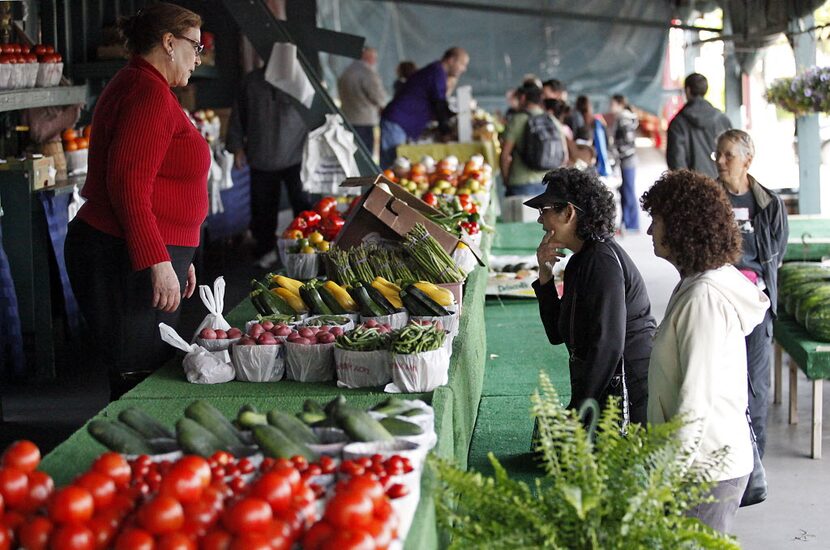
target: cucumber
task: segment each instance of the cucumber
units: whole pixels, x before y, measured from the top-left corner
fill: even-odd
[[[239,414],[240,414],[247,411],[256,413],[259,412],[255,406],[249,403],[245,403],[247,404],[242,405],[239,410]]]
[[[237,418],[237,424],[244,429],[250,429],[254,426],[268,423],[266,414],[249,411],[242,411]]]
[[[329,416],[334,416],[337,409],[342,406],[346,405],[347,402],[345,397],[341,393],[327,403],[324,407],[324,412]]]
[[[171,439],[175,437],[175,432],[141,409],[137,407],[130,407],[120,412],[118,416],[119,420],[137,432],[143,437],[147,439],[159,439],[164,438]]]
[[[203,400],[198,400],[191,403],[185,410],[185,416],[197,422],[210,431],[218,438],[222,445],[228,448],[242,446],[244,443],[241,438],[239,432],[223,414],[211,404]]]
[[[398,397],[390,397],[374,406],[371,410],[378,413],[385,414],[389,416],[395,416],[409,410],[412,406],[409,400],[397,398]]]
[[[135,455],[149,454],[153,454],[153,448],[140,434],[124,424],[117,421],[111,421],[100,419],[93,419],[88,423],[87,428],[90,435],[97,441],[109,449],[116,452]]]
[[[426,310],[430,311],[432,316],[447,316],[451,314],[442,306],[437,303],[424,292],[414,285],[410,285],[407,289],[408,293],[422,304]]]
[[[252,431],[255,440],[262,450],[265,455],[274,458],[282,458],[289,459],[295,456],[303,456],[310,462],[316,461],[318,456],[303,443],[295,441],[276,427],[267,424],[255,426]]]
[[[385,315],[392,315],[398,311],[378,289],[370,285],[364,285],[365,288],[371,299],[380,307],[386,311]]]
[[[220,440],[210,431],[194,420],[187,418],[182,418],[176,424],[176,436],[180,447],[185,454],[193,454],[208,458],[218,451],[223,450],[227,450]]]
[[[353,441],[363,442],[372,441],[392,441],[394,438],[385,427],[369,415],[366,411],[344,407],[340,407],[337,412],[337,420],[339,425]]]
[[[375,303],[369,295],[365,286],[359,283],[356,283],[352,290],[354,294],[353,298],[359,304],[360,310],[360,314],[365,317],[377,317],[386,315],[385,310]]]
[[[400,419],[389,416],[378,421],[388,432],[394,436],[413,436],[422,435],[424,432],[422,428],[416,424]]]
[[[342,315],[348,313],[340,304],[331,292],[324,286],[319,286],[317,290],[322,300],[331,311],[334,315]]]
[[[411,316],[431,316],[431,312],[424,307],[418,299],[413,296],[406,290],[402,290],[400,294],[402,300],[405,307]]]
[[[306,444],[318,444],[319,440],[310,427],[299,419],[291,415],[275,409],[267,412],[267,419],[269,424],[279,429],[294,441]]]
[[[322,412],[311,412],[303,411],[296,414],[296,417],[304,423],[310,426],[326,419],[328,417]]]
[[[303,403],[303,411],[311,413],[321,413],[325,414],[324,410],[320,403],[313,399],[306,399]]]
[[[326,416],[321,420],[313,423],[309,425],[314,428],[336,428],[339,426],[336,420],[333,416]]]
[[[325,304],[316,288],[308,284],[307,284],[300,288],[300,295],[303,300],[311,309],[312,313],[320,315],[332,315],[333,313],[331,309]]]

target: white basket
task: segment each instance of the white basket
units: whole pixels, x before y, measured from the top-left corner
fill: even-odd
[[[318,253],[308,254],[291,254],[287,254],[285,263],[287,276],[291,278],[302,280],[309,280],[315,278],[319,272],[320,264],[320,259]]]
[[[371,319],[375,320],[379,324],[388,324],[392,330],[403,328],[408,323],[409,315],[407,311],[403,311],[389,315],[371,317],[360,315],[360,322],[363,323]]]
[[[440,386],[447,384],[451,352],[445,346],[438,349],[417,354],[392,354],[392,381],[402,392],[426,392],[431,391]]]
[[[333,380],[335,376],[334,361],[334,343],[326,344],[298,344],[285,341],[288,379],[303,382],[321,382]]]
[[[335,368],[339,387],[354,388],[382,386],[392,381],[390,359],[389,350],[361,351],[345,350],[335,347],[334,354]]]
[[[285,350],[283,345],[240,345],[236,344],[231,347],[232,361],[236,374],[236,380],[251,382],[276,382],[283,378],[285,371]]]

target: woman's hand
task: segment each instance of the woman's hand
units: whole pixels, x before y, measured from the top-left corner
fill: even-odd
[[[153,307],[164,312],[174,312],[179,306],[181,299],[180,287],[178,279],[170,261],[155,264],[151,266],[151,281],[153,289]],[[195,280],[195,270],[194,272],[194,282]]]
[[[191,263],[188,269],[186,285],[183,295],[184,298],[190,298],[193,294],[195,290],[196,286],[196,274],[194,265]]]
[[[553,265],[566,255],[558,249],[564,248],[562,244],[554,240],[554,233],[547,232],[538,247],[536,253],[539,266],[539,282],[543,285],[550,281],[553,276]]]

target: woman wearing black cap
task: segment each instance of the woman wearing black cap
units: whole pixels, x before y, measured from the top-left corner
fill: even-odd
[[[537,250],[540,278],[533,284],[540,307],[540,315],[551,344],[565,343],[570,353],[571,398],[568,408],[578,408],[584,399],[593,398],[603,407],[610,395],[622,397],[626,388],[630,422],[646,423],[648,365],[656,323],[650,312],[650,304],[643,280],[633,261],[613,239],[615,211],[614,196],[596,177],[571,168],[550,171],[543,180],[547,187],[545,192],[527,201],[526,205],[539,210],[538,223],[542,224],[545,234]],[[564,292],[561,298],[557,295],[552,273],[553,265],[565,255],[560,250],[566,248],[574,252],[564,271]]]

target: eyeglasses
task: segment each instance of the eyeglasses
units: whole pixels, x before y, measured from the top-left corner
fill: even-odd
[[[577,211],[584,212],[584,210],[578,206],[572,203],[568,202],[562,202],[560,203],[555,203],[551,205],[538,208],[539,215],[543,216],[547,210],[552,210],[560,211],[569,205],[573,206]]]
[[[731,162],[737,156],[730,152],[723,153],[719,151],[711,153],[710,157],[713,161],[717,161],[722,157],[726,159],[727,162]]]
[[[204,49],[204,45],[192,39],[182,35],[175,35],[179,38],[184,39],[188,41],[193,45],[195,53],[197,56],[201,55]]]

